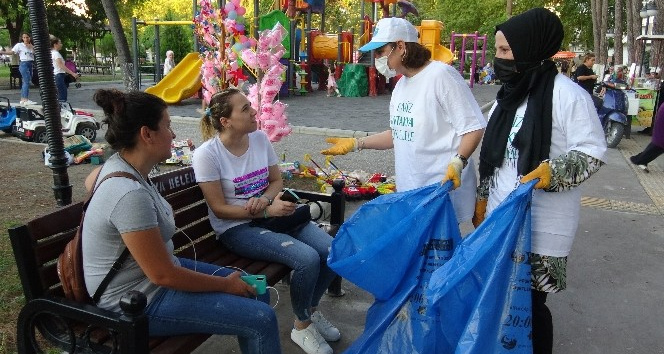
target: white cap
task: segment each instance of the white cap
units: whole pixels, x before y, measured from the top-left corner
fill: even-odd
[[[358,49],[363,52],[367,52],[381,47],[386,44],[399,41],[410,42],[418,42],[418,33],[415,27],[408,21],[404,19],[395,17],[381,19],[376,25],[371,41]]]

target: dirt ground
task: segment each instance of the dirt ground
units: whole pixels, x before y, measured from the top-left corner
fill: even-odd
[[[6,221],[19,222],[23,223],[37,216],[43,215],[58,208],[52,187],[54,183],[52,170],[44,164],[42,153],[45,145],[17,142],[8,142],[0,140],[0,187],[0,198],[2,206],[2,212],[0,218]],[[83,185],[84,179],[95,166],[89,164],[73,165],[66,170],[69,177],[69,182],[72,186],[72,202],[82,201],[86,195]]]

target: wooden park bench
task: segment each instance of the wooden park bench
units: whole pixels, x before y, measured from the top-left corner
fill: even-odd
[[[20,89],[22,85],[22,74],[21,74],[19,69],[19,65],[10,65],[10,74],[9,78],[10,82],[10,89],[16,89],[16,88]]]
[[[17,321],[17,344],[19,353],[35,353],[45,351],[41,349],[44,345],[58,348],[71,353],[101,352],[106,353],[189,353],[209,338],[209,334],[196,334],[168,337],[149,338],[148,333],[148,319],[143,313],[146,298],[142,293],[134,291],[127,293],[120,302],[124,313],[117,313],[101,309],[95,306],[71,301],[64,298],[56,269],[56,261],[67,243],[74,235],[79,224],[83,203],[77,203],[30,221],[24,225],[10,229],[9,233],[26,301]],[[197,260],[223,266],[238,267],[251,274],[265,274],[270,285],[275,284],[291,272],[286,265],[241,257],[225,249],[217,243],[207,215],[207,208],[202,192],[196,183],[192,167],[186,167],[159,175],[151,180],[173,208],[177,227],[180,231],[173,237],[176,253],[179,257],[194,258],[194,244]],[[302,199],[331,203],[331,214],[329,224],[325,226],[329,234],[334,235],[344,219],[345,199],[341,192],[342,184],[338,182],[332,194],[296,191]]]

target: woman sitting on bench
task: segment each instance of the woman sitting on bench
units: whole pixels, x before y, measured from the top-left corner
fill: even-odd
[[[266,134],[257,129],[256,113],[246,96],[236,89],[227,89],[212,96],[201,123],[202,136],[205,141],[194,153],[193,165],[197,181],[208,205],[209,219],[221,243],[233,252],[245,257],[284,264],[294,270],[290,287],[291,303],[296,317],[290,338],[308,354],[331,354],[332,350],[326,341],[338,341],[341,333],[316,309],[323,294],[336,275],[326,264],[332,238],[311,221],[308,207],[296,208],[295,202],[283,200],[282,193],[283,183],[278,165],[278,158]]]
[[[107,125],[106,140],[117,153],[108,159],[101,169],[92,173],[86,181],[86,186],[98,185],[85,216],[82,237],[85,280],[90,294],[94,293],[118,256],[127,248],[131,255],[108,285],[97,306],[120,313],[119,300],[129,290],[139,290],[147,296],[148,302],[145,312],[149,319],[149,332],[151,336],[165,336],[196,333],[237,335],[242,353],[281,353],[276,315],[270,306],[268,293],[256,300],[255,289],[240,279],[242,273],[194,260],[178,258],[173,255],[174,246],[171,239],[176,231],[173,210],[148,179],[148,174],[155,165],[171,156],[171,143],[175,137],[165,102],[158,97],[139,91],[126,93],[116,90],[98,90],[92,98],[105,112],[103,123]],[[121,177],[111,178],[101,182],[104,176],[117,171],[130,173],[136,180]]]

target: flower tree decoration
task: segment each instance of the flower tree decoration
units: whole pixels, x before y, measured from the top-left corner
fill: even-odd
[[[247,76],[242,72],[242,63],[238,58],[242,50],[255,46],[256,41],[244,35],[245,29],[245,21],[243,16],[246,12],[245,8],[240,5],[240,0],[232,0],[226,3],[225,8],[216,10],[212,6],[210,0],[200,0],[200,12],[194,18],[195,33],[202,48],[201,55],[203,62],[201,69],[201,78],[204,99],[208,104],[213,94],[226,88],[230,85],[236,86],[239,80],[246,80]]]
[[[279,62],[285,51],[282,42],[287,33],[286,29],[278,22],[271,30],[265,30],[260,33],[256,49],[249,48],[241,51],[241,59],[243,63],[257,74],[257,83],[249,87],[248,98],[253,108],[257,110],[257,119],[259,123],[259,128],[267,133],[272,143],[291,133],[292,127],[288,124],[285,112],[287,105],[279,101],[274,101],[284,81],[284,73],[287,67]]]
[[[258,41],[245,35],[245,20],[243,16],[247,10],[240,5],[241,0],[229,0],[222,9],[216,10],[212,7],[210,0],[200,0],[200,12],[194,19],[196,35],[203,48],[201,56],[203,60],[201,75],[204,100],[208,104],[213,94],[231,86],[237,86],[240,80],[248,80],[241,67],[245,66],[257,79],[257,83],[250,86],[248,96],[253,108],[257,110],[259,129],[265,131],[272,142],[276,142],[291,132],[285,112],[287,105],[279,101],[273,102],[284,80],[283,74],[287,68],[278,61],[286,51],[281,43],[287,32],[279,22],[272,30],[261,31]]]

